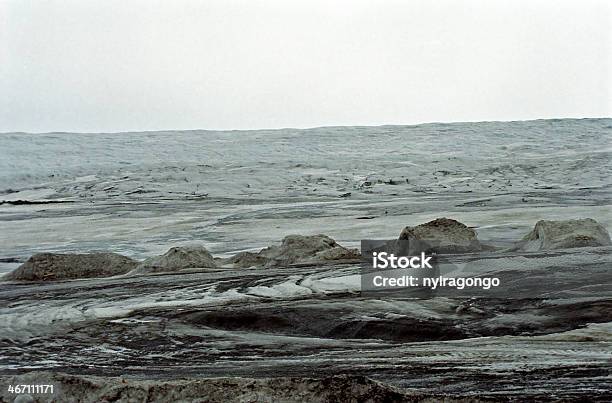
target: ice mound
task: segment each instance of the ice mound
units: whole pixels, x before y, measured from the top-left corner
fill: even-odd
[[[225,263],[241,268],[257,266],[272,267],[285,266],[293,264],[304,264],[317,263],[329,261],[360,259],[360,252],[356,249],[348,249],[340,245],[333,239],[325,235],[301,236],[303,235],[289,235],[284,238],[280,246],[271,246],[264,249],[257,253],[249,252],[243,252],[225,260]]]
[[[139,264],[134,273],[145,273],[168,272],[191,268],[216,268],[217,266],[212,256],[205,247],[198,245],[189,245],[191,246],[172,247],[164,255],[151,257]]]
[[[113,276],[126,273],[137,266],[138,262],[127,257],[113,253],[60,254],[56,253],[40,253],[34,255],[18,268],[4,276],[2,280],[15,280],[42,281]]]
[[[459,221],[447,218],[438,218],[434,220],[414,227],[405,227],[400,234],[399,240],[405,240],[416,241],[414,245],[414,249],[422,250],[429,253],[460,253],[477,252],[483,250],[483,245],[479,242],[475,231]],[[411,243],[411,254],[413,248]]]
[[[556,221],[541,220],[537,222],[533,230],[523,238],[514,249],[524,251],[535,251],[585,247],[602,246],[611,245],[611,241],[609,233],[603,226],[593,219],[588,218],[584,219]]]

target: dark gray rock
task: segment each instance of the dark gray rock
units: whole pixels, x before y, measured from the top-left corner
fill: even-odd
[[[445,218],[439,218],[432,221],[413,227],[408,226],[403,229],[399,237],[399,241],[406,240],[412,243],[410,253],[420,250],[430,253],[465,253],[482,251],[484,248],[477,238],[476,232],[462,223],[453,219]]]
[[[360,259],[360,252],[356,249],[349,249],[340,245],[333,239],[325,235],[314,235],[310,236],[296,235],[289,235],[283,239],[280,246],[271,246],[262,250],[258,253],[248,252],[243,252],[225,260],[224,263],[243,268],[256,266],[273,267],[286,266],[296,264],[311,264],[325,262]]]
[[[592,218],[556,221],[541,220],[537,222],[533,230],[528,234],[516,245],[515,250],[528,251],[535,251],[585,247],[607,246],[612,244],[609,233],[603,226]]]
[[[133,269],[138,265],[137,261],[121,255],[113,253],[60,254],[58,253],[40,253],[34,255],[18,268],[4,276],[2,280],[45,281],[71,279],[101,277],[106,277],[123,274]]]
[[[191,268],[216,268],[217,265],[212,256],[205,247],[198,245],[175,247],[169,249],[164,255],[148,258],[136,267],[135,273],[144,273],[169,272]]]

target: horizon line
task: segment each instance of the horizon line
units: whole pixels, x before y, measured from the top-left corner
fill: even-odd
[[[164,129],[142,130],[112,131],[54,131],[38,132],[16,131],[0,132],[0,135],[13,134],[27,134],[34,135],[57,134],[122,134],[145,133],[182,132],[192,132],[196,131],[209,132],[241,132],[264,131],[297,130],[312,130],[330,128],[353,127],[365,128],[388,127],[402,127],[421,126],[439,124],[455,124],[478,123],[506,123],[529,122],[544,121],[551,120],[555,121],[566,120],[591,120],[612,119],[612,116],[603,116],[599,117],[568,117],[558,118],[554,117],[550,118],[521,119],[511,120],[493,120],[439,121],[433,121],[408,124],[395,123],[385,124],[345,125],[326,125],[306,127],[287,127],[265,128],[243,129],[205,129],[201,128],[189,129]]]

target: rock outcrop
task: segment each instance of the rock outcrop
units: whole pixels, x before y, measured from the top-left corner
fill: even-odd
[[[46,281],[85,278],[106,277],[123,274],[135,268],[138,264],[138,262],[127,257],[113,253],[60,254],[58,253],[40,253],[34,255],[18,268],[3,277],[3,280]]]
[[[612,244],[610,236],[608,232],[603,226],[592,218],[583,219],[556,221],[541,220],[537,222],[533,230],[522,239],[513,250],[530,251],[535,251],[585,247],[604,246]]]
[[[200,245],[173,247],[164,254],[159,256],[152,257],[145,260],[139,264],[134,273],[146,273],[169,272],[181,270],[189,268],[216,268],[217,266],[213,257],[206,248]]]
[[[418,252],[423,251],[427,253],[439,253],[444,254],[477,252],[483,250],[483,246],[477,238],[476,232],[459,221],[447,218],[439,218],[432,221],[413,227],[406,226],[399,235],[399,241],[408,240],[410,245],[409,255]]]
[[[227,264],[236,268],[244,268],[265,266],[269,259],[263,255],[263,252],[270,248],[268,248],[256,253],[252,252],[241,252],[231,257],[224,260],[222,264]]]
[[[296,264],[309,264],[336,261],[360,259],[360,252],[356,249],[349,249],[340,245],[333,239],[325,235],[314,235],[310,236],[294,235],[289,235],[283,239],[280,246],[271,246],[262,250],[258,253],[248,252],[243,252],[225,260],[224,263],[232,265],[235,267],[243,268],[256,266],[273,267],[286,266]]]
[[[0,378],[4,384],[26,384],[26,382],[43,382],[54,385],[61,391],[62,401],[96,402],[111,401],[126,402],[141,401],[178,402],[217,402],[230,403],[263,401],[265,402],[308,403],[339,402],[390,402],[421,401],[395,387],[361,376],[340,375],[315,378],[296,377],[248,378],[235,377],[193,378],[177,380],[148,380],[112,377],[102,377],[86,375],[76,375],[53,372],[31,372],[17,375],[5,375]],[[0,401],[13,401],[16,397],[4,388],[0,391]]]

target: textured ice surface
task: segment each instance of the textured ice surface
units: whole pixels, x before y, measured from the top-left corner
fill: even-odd
[[[35,252],[108,250],[139,259],[164,253],[169,247],[200,242],[216,256],[264,248],[290,234],[328,234],[345,247],[358,247],[361,239],[396,239],[402,229],[442,217],[454,218],[475,229],[481,242],[507,247],[523,237],[541,219],[593,218],[612,230],[610,202],[612,119],[582,119],[371,127],[338,127],[303,130],[89,134],[0,134],[0,201],[62,201],[54,204],[0,204],[0,270],[8,271]],[[0,373],[36,370],[167,378],[221,376],[314,376],[344,373],[368,376],[412,391],[455,394],[470,391],[501,397],[555,396],[567,399],[609,399],[612,351],[610,247],[532,253],[504,252],[458,256],[444,268],[446,274],[500,276],[520,298],[463,299],[445,295],[425,300],[402,298],[362,298],[359,294],[359,270],[354,266],[228,270],[31,284],[0,283]]]
[[[452,217],[476,229],[481,240],[492,239],[503,245],[523,237],[539,219],[594,218],[610,230],[612,223],[610,204],[612,119],[585,119],[512,122],[429,124],[414,126],[340,127],[247,131],[199,131],[93,134],[0,134],[0,200],[59,200],[73,203],[33,205],[0,205],[0,259],[14,258],[25,259],[35,251],[68,251],[109,250],[140,258],[162,253],[170,246],[202,241],[213,254],[262,248],[290,234],[327,234],[346,247],[356,247],[362,238],[394,239],[406,225],[416,225],[438,217]]]

